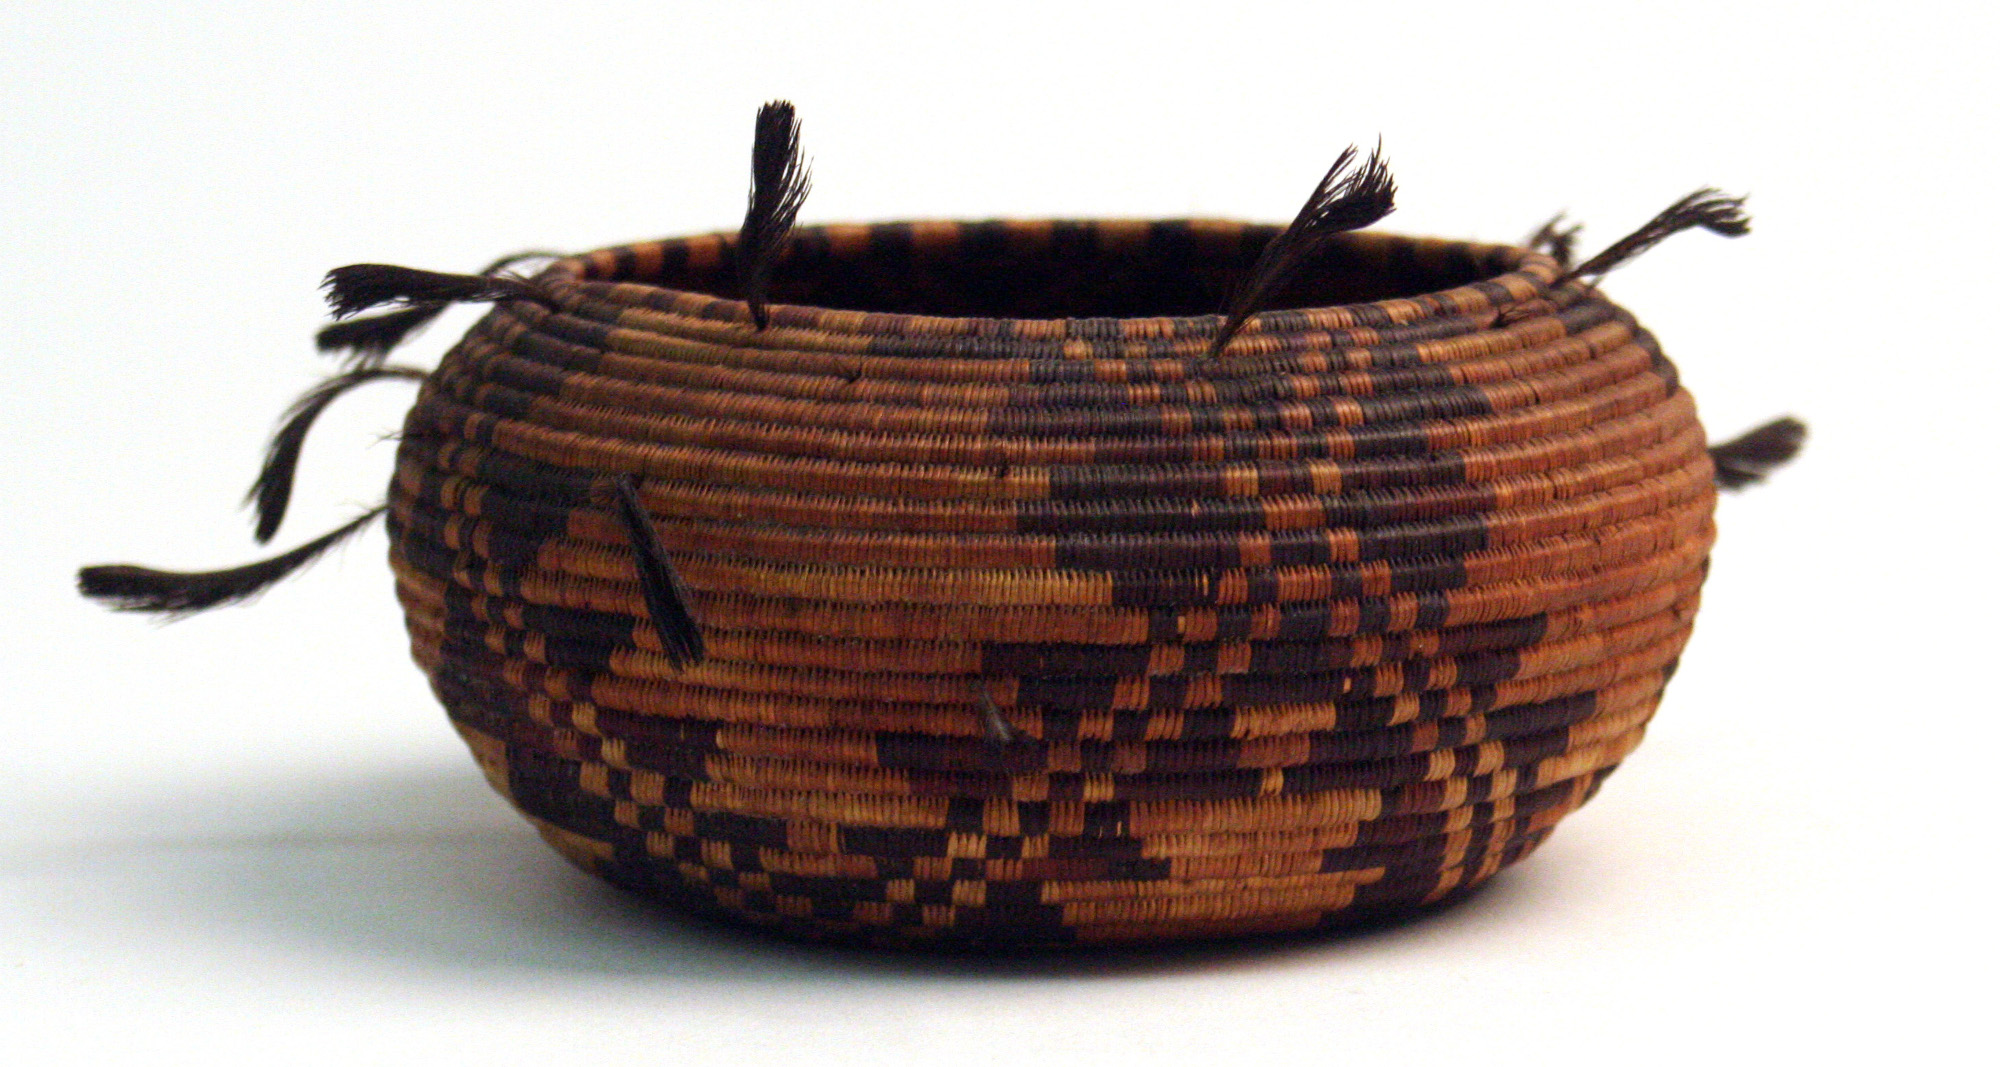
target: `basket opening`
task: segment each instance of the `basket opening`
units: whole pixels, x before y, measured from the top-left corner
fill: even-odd
[[[800,227],[773,270],[772,302],[883,313],[1002,318],[1176,317],[1214,315],[1248,274],[1259,252],[1282,227],[1198,220],[1154,222],[1092,221],[894,223],[869,226]],[[1369,233],[1342,235],[1266,309],[1330,306],[1421,295],[1497,276],[1519,264],[1501,247]],[[732,254],[712,237],[704,251],[688,241],[665,241],[649,277],[637,273],[638,256],[623,260],[616,278],[740,300]]]

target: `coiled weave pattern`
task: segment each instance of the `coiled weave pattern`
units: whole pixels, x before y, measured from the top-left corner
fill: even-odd
[[[1345,235],[1281,310],[1257,315],[1219,358],[1207,358],[1220,299],[1276,229],[1228,222],[1010,222],[802,228],[779,264],[765,331],[730,292],[730,235],[632,245],[556,261],[533,281],[548,299],[501,302],[444,358],[408,419],[391,500],[392,560],[418,660],[491,779],[567,857],[625,886],[798,934],[1032,946],[1309,929],[1436,901],[1477,885],[1530,851],[1634,749],[1689,633],[1713,535],[1714,473],[1693,405],[1655,341],[1624,311],[1528,249],[1366,233]],[[631,474],[706,634],[707,658],[676,669],[652,627],[604,476]]]

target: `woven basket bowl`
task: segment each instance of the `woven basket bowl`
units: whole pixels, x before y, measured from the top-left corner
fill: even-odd
[[[1692,402],[1649,333],[1546,256],[1517,247],[1351,233],[1214,359],[1217,307],[1277,228],[1228,222],[1007,222],[805,227],[777,266],[770,326],[758,331],[734,293],[730,235],[630,245],[557,261],[536,279],[551,299],[498,304],[445,358],[409,417],[391,497],[392,560],[418,661],[491,780],[566,857],[614,882],[688,907],[800,934],[885,942],[1025,946],[1175,939],[1319,928],[1414,908],[1468,891],[1535,848],[1634,748],[1688,637],[1713,536],[1712,467]],[[648,619],[626,533],[600,487],[613,474],[633,475],[707,637],[707,659],[676,669]]]

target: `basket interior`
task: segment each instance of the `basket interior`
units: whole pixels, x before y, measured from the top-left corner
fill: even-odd
[[[1089,221],[878,224],[873,226],[800,227],[775,267],[770,293],[774,302],[883,313],[999,318],[1181,317],[1216,314],[1249,272],[1263,246],[1281,230],[1278,226],[1174,220],[1157,222]],[[1495,248],[1363,232],[1339,237],[1265,307],[1270,308],[1320,307],[1416,296],[1495,277],[1513,264],[1495,261]],[[612,280],[639,282],[740,300],[733,255],[676,255],[671,240],[651,271],[643,272],[629,260]]]

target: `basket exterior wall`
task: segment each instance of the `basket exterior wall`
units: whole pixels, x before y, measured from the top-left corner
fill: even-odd
[[[408,419],[391,498],[392,559],[418,662],[491,780],[566,857],[624,886],[792,933],[881,941],[1029,945],[1169,939],[1319,928],[1424,905],[1473,888],[1536,847],[1636,746],[1690,632],[1713,531],[1712,470],[1692,403],[1652,337],[1596,291],[1548,288],[1555,264],[1523,249],[1382,237],[1370,253],[1488,264],[1488,280],[1425,297],[1261,315],[1219,363],[1201,360],[1213,319],[953,320],[779,306],[761,334],[733,301],[608,279],[727,255],[726,238],[697,238],[610,250],[560,263],[544,276],[558,305],[501,304],[449,353]],[[601,476],[632,473],[708,633],[707,660],[678,671],[660,653]],[[1165,225],[1230,240],[1224,224],[1097,225],[1091,240],[1160,240]],[[947,250],[970,230],[942,224],[894,238]],[[808,234],[835,247],[884,239],[885,227]],[[986,700],[1019,736],[1004,745],[984,739]],[[991,224],[1005,241],[1045,239],[1028,224]]]

